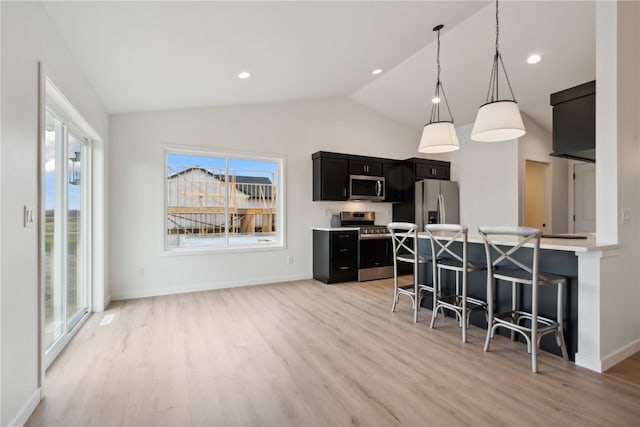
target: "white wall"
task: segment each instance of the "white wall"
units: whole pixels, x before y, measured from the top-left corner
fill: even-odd
[[[597,236],[599,241],[617,241],[621,247],[616,256],[603,258],[600,286],[601,298],[601,357],[605,367],[636,351],[640,351],[640,246],[640,198],[639,193],[640,173],[639,128],[640,118],[640,48],[640,4],[636,2],[598,3],[597,14],[597,134],[596,191],[597,215]],[[623,223],[619,217],[621,209],[629,209],[629,223]]]
[[[451,180],[459,182],[460,198],[460,222],[469,227],[470,233],[476,234],[478,226],[485,225],[518,225],[519,206],[518,193],[518,144],[517,140],[495,143],[481,143],[470,140],[472,124],[456,128],[461,147],[458,151],[439,156],[451,162]]]
[[[579,322],[583,331],[588,323],[590,338],[579,345],[576,362],[597,371],[605,370],[640,350],[640,267],[638,263],[640,256],[640,200],[638,184],[640,180],[639,156],[640,106],[640,49],[640,4],[636,2],[598,2],[596,9],[596,94],[596,238],[600,244],[617,243],[612,249],[606,248],[587,257],[581,256],[581,274],[586,271],[593,273],[582,277],[578,296],[581,302],[586,300],[593,313],[592,317],[580,315]],[[619,217],[619,212],[628,209],[628,221]],[[586,356],[580,354],[587,347]]]
[[[110,140],[110,224],[111,290],[113,299],[127,298],[307,278],[312,276],[312,226],[329,226],[328,211],[346,209],[372,209],[378,211],[379,224],[390,220],[391,205],[386,203],[337,203],[312,201],[312,167],[311,154],[320,150],[380,157],[407,158],[415,155],[419,136],[415,131],[394,122],[348,99],[321,100],[175,111],[115,115],[111,117]],[[163,188],[165,184],[163,149],[166,145],[181,145],[204,149],[286,156],[286,249],[273,251],[163,255]],[[287,265],[287,256],[293,256],[293,264]]]
[[[525,184],[526,160],[530,160],[549,164],[547,171],[547,189],[546,212],[545,216],[548,222],[546,230],[547,233],[564,233],[568,232],[567,218],[568,214],[568,195],[567,191],[568,167],[568,160],[566,159],[549,156],[552,151],[552,135],[525,115],[522,115],[527,133],[518,140],[519,162],[519,204],[520,210],[519,223],[524,226],[525,198]]]
[[[2,85],[0,84],[0,188],[2,188],[2,119],[1,121],[2,115]],[[2,330],[2,275],[0,274],[0,334]],[[2,242],[2,197],[0,197],[0,242]],[[2,340],[0,335],[0,382],[2,377]],[[2,413],[3,415],[2,406],[2,387],[0,383],[0,424],[2,426]],[[0,46],[2,46],[2,33],[1,29],[2,17],[2,2],[0,2]],[[2,81],[2,56],[0,53],[0,82]],[[0,243],[0,272],[2,271],[2,246]]]
[[[38,207],[38,61],[43,61],[53,76],[57,85],[94,128],[106,139],[108,130],[108,117],[40,4],[29,2],[2,2],[2,69],[1,168],[1,220],[2,236],[0,253],[2,293],[1,298],[1,397],[2,417],[0,424],[23,423],[40,398],[38,355],[39,351],[38,262],[38,248],[37,226],[23,228],[23,204]]]

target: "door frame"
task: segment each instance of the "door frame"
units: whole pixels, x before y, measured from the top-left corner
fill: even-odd
[[[38,205],[37,209],[38,245],[38,367],[39,375],[38,382],[41,400],[45,395],[45,371],[55,357],[45,357],[45,331],[44,268],[44,202],[45,198],[44,175],[44,146],[46,138],[46,114],[48,105],[52,106],[51,110],[56,112],[56,116],[62,116],[70,133],[83,139],[87,144],[85,163],[86,167],[85,180],[86,184],[82,190],[86,209],[83,231],[86,237],[84,244],[86,268],[83,274],[86,285],[86,293],[87,310],[75,325],[67,331],[66,335],[60,338],[61,345],[49,354],[57,356],[94,311],[102,311],[108,302],[105,297],[103,269],[105,260],[97,257],[104,254],[104,213],[99,210],[104,206],[104,148],[102,138],[75,108],[60,90],[57,81],[42,61],[38,65]],[[64,315],[65,329],[68,322]],[[96,298],[101,298],[98,304]],[[98,158],[96,163],[96,153]]]
[[[526,170],[528,162],[540,163],[545,165],[544,181],[544,201],[545,205],[544,210],[544,220],[545,228],[540,230],[545,234],[549,234],[553,233],[552,190],[552,163],[548,161],[543,161],[531,158],[524,158],[522,163],[521,186],[522,191],[521,204],[520,224],[524,226],[526,219],[526,194],[527,190],[526,183]]]

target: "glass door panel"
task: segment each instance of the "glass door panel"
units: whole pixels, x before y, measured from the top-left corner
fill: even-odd
[[[72,329],[87,309],[86,293],[84,283],[84,272],[85,268],[83,260],[84,251],[84,215],[83,208],[84,202],[83,198],[84,190],[84,147],[80,140],[73,135],[69,133],[67,148],[67,177],[66,181],[67,189],[66,224],[66,277],[67,311],[68,330]]]
[[[44,223],[44,274],[45,348],[49,349],[62,335],[64,331],[63,324],[62,282],[59,267],[60,261],[56,259],[56,254],[59,254],[61,224],[57,208],[61,201],[58,176],[63,173],[57,165],[56,157],[60,147],[63,143],[65,129],[63,123],[48,112],[46,118],[46,131],[44,155],[45,168],[44,179],[45,192],[44,201],[45,218]]]
[[[70,339],[71,334],[76,326],[89,312],[89,302],[88,259],[87,254],[89,230],[87,221],[90,203],[87,185],[88,167],[87,155],[89,147],[84,141],[69,132],[69,127],[53,112],[47,110],[44,146],[44,222],[43,243],[44,332],[45,366],[49,365]]]

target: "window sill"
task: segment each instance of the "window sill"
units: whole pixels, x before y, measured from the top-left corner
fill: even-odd
[[[284,250],[287,248],[283,243],[265,243],[263,244],[249,245],[234,247],[213,247],[209,246],[205,247],[193,247],[164,249],[162,253],[163,256],[173,256],[196,255],[225,254],[245,253],[254,252],[264,252]]]

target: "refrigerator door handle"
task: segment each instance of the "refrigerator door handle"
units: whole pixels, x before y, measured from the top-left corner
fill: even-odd
[[[444,198],[442,194],[439,194],[439,202],[441,206],[441,210],[442,216],[440,222],[442,224],[446,224],[446,210],[444,200]]]

